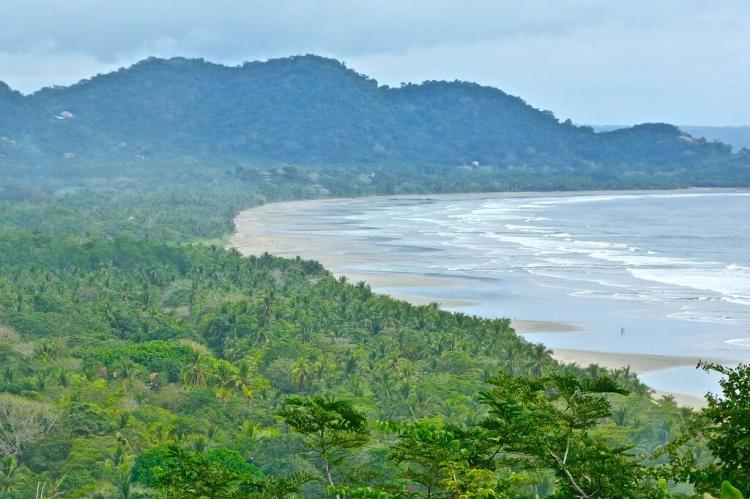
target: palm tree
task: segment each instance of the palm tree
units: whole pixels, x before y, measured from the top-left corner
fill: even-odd
[[[302,359],[298,359],[295,363],[293,367],[291,372],[292,376],[292,381],[295,385],[297,387],[298,391],[302,391],[307,385],[309,381],[310,371],[311,369],[309,364],[306,360]]]
[[[206,450],[207,444],[206,439],[202,436],[197,436],[190,441],[190,447],[195,453],[201,454]]]
[[[366,386],[360,377],[352,376],[348,376],[347,381],[348,391],[353,395],[357,397],[364,396]]]
[[[16,491],[18,486],[24,477],[23,469],[19,467],[16,458],[12,456],[7,456],[0,460],[0,492],[12,492]]]
[[[351,375],[357,370],[358,362],[357,356],[351,353],[346,357],[344,362],[343,369],[345,375]]]
[[[269,342],[271,338],[271,334],[268,328],[264,326],[265,327],[258,328],[255,333],[255,344],[257,347],[262,349]]]
[[[506,348],[505,355],[505,360],[506,364],[505,369],[507,373],[511,376],[515,376],[518,374],[519,354],[517,347],[513,344],[509,344]]]
[[[230,399],[232,395],[232,391],[229,389],[225,387],[220,387],[216,389],[216,396],[224,405]]]
[[[544,372],[551,364],[551,357],[552,351],[542,344],[535,344],[531,353],[531,359],[528,365],[530,371],[533,376],[541,376]]]
[[[613,419],[616,425],[620,426],[624,426],[629,412],[628,407],[623,405],[623,406],[613,411],[612,414]]]
[[[51,342],[47,341],[43,341],[38,345],[34,349],[33,357],[40,360],[43,362],[49,362],[57,356],[58,352],[56,347]]]
[[[57,381],[61,387],[68,387],[70,383],[70,377],[68,371],[64,368],[60,368],[58,372],[57,379]]]
[[[606,372],[607,371],[597,364],[590,364],[586,369],[585,367],[585,372],[592,378],[597,378],[601,376],[602,374]]]
[[[175,443],[180,443],[184,441],[192,432],[191,428],[187,422],[183,420],[179,420],[174,427],[169,430],[169,435]]]
[[[389,400],[391,397],[391,393],[393,386],[393,381],[390,375],[390,372],[386,370],[379,370],[374,373],[373,378],[373,382],[375,386],[381,390],[383,395],[385,399]]]
[[[182,369],[181,377],[184,384],[196,386],[207,386],[208,378],[208,367],[205,362],[205,355],[199,352],[194,351],[189,363]]]
[[[35,499],[53,499],[62,496],[62,492],[59,490],[62,484],[68,475],[66,474],[56,482],[54,482],[48,486],[47,481],[41,482],[37,482],[37,485],[35,495]]]
[[[125,454],[125,450],[122,444],[118,444],[115,449],[110,456],[110,461],[112,466],[116,467],[120,466],[124,463],[126,455]]]
[[[238,375],[239,379],[243,381],[242,382],[247,384],[249,379],[252,374],[253,366],[250,361],[244,359],[237,363]]]
[[[113,478],[112,482],[115,487],[116,492],[115,499],[129,499],[134,496],[131,488],[132,480],[132,474],[130,468],[124,464],[123,464],[116,467],[112,472]]]
[[[37,391],[41,392],[46,388],[50,375],[48,370],[44,370],[46,371],[41,371],[37,372],[35,378],[34,383]]]
[[[215,370],[213,378],[215,384],[222,388],[228,387],[233,384],[233,379],[235,374],[232,368],[232,365],[225,361],[219,361],[215,367]]]
[[[263,327],[267,326],[270,323],[273,316],[273,309],[275,294],[272,292],[267,295],[263,297],[261,307],[261,323]]]
[[[252,364],[247,360],[242,360],[237,365],[237,373],[234,377],[233,384],[242,394],[248,400],[252,398],[253,393],[251,376],[252,376],[254,370]]]
[[[125,382],[129,382],[132,375],[136,364],[129,359],[124,359],[119,361],[113,366],[112,374],[112,378],[121,380]]]

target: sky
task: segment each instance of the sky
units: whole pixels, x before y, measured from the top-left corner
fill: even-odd
[[[0,80],[25,94],[49,85],[67,85],[96,74],[108,72],[150,56],[199,57],[226,64],[311,53],[338,58],[348,66],[390,86],[431,79],[476,81],[519,96],[535,107],[552,110],[558,118],[593,124],[629,124],[652,122],[704,125],[750,125],[750,0],[337,0],[180,0],[0,0]]]

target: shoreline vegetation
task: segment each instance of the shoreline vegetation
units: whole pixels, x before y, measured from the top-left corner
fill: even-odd
[[[196,59],[150,59],[108,74],[24,96],[0,84],[0,497],[140,498],[153,497],[207,498],[338,497],[390,499],[450,497],[538,498],[543,497],[694,497],[717,492],[725,479],[744,491],[750,490],[747,448],[736,450],[737,434],[746,435],[748,366],[701,365],[722,377],[720,396],[710,398],[701,412],[678,406],[674,397],[660,397],[631,370],[560,363],[545,346],[518,335],[507,318],[485,318],[462,313],[474,304],[456,295],[439,306],[426,303],[419,286],[441,291],[457,284],[477,284],[472,277],[346,272],[371,258],[365,245],[347,253],[330,240],[312,244],[304,240],[306,209],[381,199],[407,204],[408,200],[669,192],[718,192],[714,189],[656,190],[692,186],[750,186],[750,151],[692,136],[667,123],[648,123],[603,133],[559,119],[497,89],[464,82],[433,81],[390,89],[330,58],[299,56],[227,67]],[[582,324],[523,316],[512,325],[530,334],[574,334]],[[639,357],[645,370],[675,359]],[[285,225],[284,211],[299,215],[296,228]],[[260,223],[287,229],[283,234],[260,230]]]
[[[17,473],[15,499],[32,495],[35,487],[52,487],[73,497],[114,497],[115,489],[147,493],[172,490],[175,497],[195,497],[181,488],[206,478],[210,488],[216,476],[229,477],[225,490],[243,490],[241,497],[283,497],[298,491],[304,497],[322,497],[331,492],[307,450],[312,443],[297,422],[309,412],[336,419],[338,409],[368,423],[363,433],[365,448],[341,451],[355,467],[336,466],[331,476],[355,497],[402,497],[400,490],[423,490],[405,474],[423,461],[391,462],[402,449],[425,445],[425,456],[440,456],[437,487],[446,487],[443,465],[467,472],[455,482],[462,487],[477,476],[513,491],[497,497],[543,497],[566,489],[568,481],[546,452],[519,475],[521,482],[507,482],[505,465],[491,449],[478,449],[488,468],[475,469],[463,453],[435,447],[447,435],[450,447],[471,448],[493,436],[482,425],[500,424],[489,412],[496,402],[513,399],[547,422],[531,434],[521,430],[510,433],[506,452],[538,452],[535,439],[558,434],[553,452],[564,452],[570,434],[560,424],[569,416],[555,411],[563,384],[576,401],[597,405],[597,417],[586,424],[595,432],[575,435],[581,473],[627,480],[609,490],[668,488],[683,495],[717,490],[719,477],[745,487],[730,465],[696,479],[681,456],[697,456],[696,467],[714,466],[702,437],[690,433],[704,415],[725,411],[710,400],[702,412],[691,412],[697,401],[655,393],[630,370],[555,362],[548,349],[515,334],[508,319],[485,319],[460,313],[467,300],[443,301],[454,313],[405,301],[421,299],[419,286],[436,288],[477,282],[430,275],[351,273],[349,284],[336,277],[336,265],[354,265],[369,258],[366,252],[344,255],[331,241],[317,246],[320,262],[293,258],[310,247],[298,233],[254,233],[242,240],[241,219],[283,227],[279,206],[301,215],[320,204],[353,202],[339,199],[267,204],[276,199],[305,198],[304,184],[274,177],[250,192],[251,183],[232,183],[229,175],[203,186],[204,176],[171,184],[128,181],[132,189],[82,191],[38,203],[8,201],[0,247],[0,358],[4,358],[0,402],[14,411],[33,411],[55,423],[53,429],[14,449],[0,471]],[[523,317],[514,324],[518,330],[552,335],[575,329],[577,324]],[[246,258],[226,247],[263,253],[274,245],[285,252]],[[531,195],[527,193],[470,194],[478,198]],[[380,196],[399,204],[416,196]],[[512,418],[501,424],[525,425],[530,422]],[[667,458],[673,442],[681,455]],[[593,456],[584,452],[595,447],[606,451]],[[403,290],[395,300],[389,285]],[[545,395],[515,400],[522,393]],[[355,285],[355,280],[367,280],[373,287]],[[373,488],[382,495],[360,495]],[[259,210],[238,210],[261,203]],[[715,192],[704,188],[680,192]],[[624,496],[653,497],[636,492]],[[596,191],[609,196],[621,191]]]
[[[538,497],[569,486],[559,465],[537,449],[540,437],[556,455],[571,447],[581,474],[596,473],[597,483],[610,482],[605,497],[658,497],[628,490],[656,490],[651,463],[659,454],[676,436],[687,434],[693,413],[669,398],[649,399],[650,390],[629,371],[555,364],[543,346],[529,343],[513,333],[508,319],[485,319],[410,304],[336,278],[315,261],[266,256],[248,258],[220,247],[74,235],[59,237],[18,231],[0,240],[0,354],[4,360],[0,418],[15,421],[29,414],[45,424],[23,441],[0,439],[9,458],[2,462],[2,473],[14,472],[15,499],[31,496],[25,492],[51,483],[71,497],[116,497],[112,490],[173,492],[167,497],[212,497],[191,492],[194,483],[205,483],[206,491],[236,487],[243,492],[213,497],[284,497],[299,491],[303,497],[322,497],[333,493],[326,487],[343,484],[341,497],[404,498],[426,482],[407,476],[408,470],[430,465],[423,458],[438,458],[436,486],[450,490],[448,469],[468,470],[457,478],[460,487],[478,475],[490,486],[514,488],[502,497]],[[322,447],[312,439],[319,427],[312,417],[331,427],[344,444],[322,476],[312,450]],[[523,469],[522,483],[506,478],[505,467],[515,465],[496,456],[495,440],[502,437],[503,456],[525,453],[535,460]],[[401,465],[390,459],[415,446],[424,450]],[[565,426],[580,413],[586,417],[584,431]],[[676,467],[669,479],[687,481]],[[375,487],[381,495],[360,495]],[[461,449],[476,449],[476,460]],[[506,405],[525,408],[507,413]],[[699,486],[715,491],[714,482]],[[357,448],[347,446],[356,435]],[[508,425],[515,430],[493,432]]]
[[[691,188],[668,190],[619,190],[469,193],[422,195],[402,195],[331,198],[270,203],[241,211],[234,220],[235,229],[226,247],[236,249],[246,256],[266,253],[286,257],[300,257],[317,261],[339,278],[343,276],[351,283],[365,282],[376,291],[418,306],[436,302],[444,309],[460,311],[462,307],[474,304],[470,299],[436,299],[408,293],[409,288],[424,288],[462,285],[470,283],[471,279],[393,272],[361,272],[351,268],[371,257],[358,242],[349,239],[346,251],[320,237],[314,238],[304,230],[325,230],[338,226],[336,222],[305,228],[290,226],[290,217],[299,210],[306,211],[341,206],[356,202],[391,200],[397,202],[420,200],[451,200],[541,197],[566,197],[604,195],[705,194],[749,191],[742,188]],[[677,367],[695,366],[699,360],[717,363],[728,363],[723,359],[710,358],[701,359],[696,356],[662,355],[558,348],[552,350],[552,356],[560,362],[585,367],[594,364],[610,369],[629,368],[635,373],[639,374]],[[582,331],[581,327],[574,323],[559,321],[543,321],[525,318],[511,321],[512,327],[520,334],[558,333]],[[705,398],[682,393],[653,390],[656,397],[671,395],[679,405],[699,409],[705,406]]]

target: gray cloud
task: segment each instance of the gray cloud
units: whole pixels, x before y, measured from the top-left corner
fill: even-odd
[[[229,64],[301,53],[317,53],[344,59],[349,66],[388,84],[429,79],[465,79],[496,86],[527,99],[532,105],[553,110],[558,116],[580,122],[623,123],[654,121],[706,124],[746,124],[750,122],[750,4],[745,0],[707,2],[700,0],[673,0],[617,2],[600,0],[494,1],[405,0],[353,1],[128,0],[4,0],[0,6],[0,79],[25,92],[53,84],[66,84],[131,63],[150,55],[200,57]]]

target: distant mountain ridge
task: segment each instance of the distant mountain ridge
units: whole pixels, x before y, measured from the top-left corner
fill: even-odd
[[[693,125],[677,125],[680,129],[697,138],[704,138],[709,141],[717,141],[722,142],[731,146],[736,150],[744,148],[750,149],[750,125],[732,126],[715,126]],[[624,125],[590,125],[598,132],[607,132],[628,127]]]
[[[430,81],[391,89],[335,60],[306,55],[228,67],[198,59],[148,59],[111,73],[97,76],[67,87],[50,87],[24,97],[0,82],[0,162],[64,165],[73,163],[161,161],[220,161],[239,164],[352,165],[418,164],[443,166],[480,165],[500,169],[528,169],[539,172],[571,172],[589,175],[632,175],[687,171],[750,177],[750,150],[733,153],[730,146],[696,138],[669,124],[648,124],[596,134],[593,128],[559,121],[548,111],[541,111],[498,89],[465,82]]]

